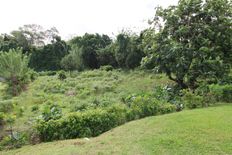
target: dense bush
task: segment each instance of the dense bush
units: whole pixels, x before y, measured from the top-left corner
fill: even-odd
[[[37,105],[35,105],[31,107],[31,111],[34,112],[39,110],[39,106]]]
[[[108,45],[107,47],[99,49],[97,52],[97,57],[99,65],[99,66],[103,66],[110,65],[114,67],[117,67],[118,66],[114,53],[114,44],[110,44],[112,45]]]
[[[11,100],[3,100],[5,101],[0,101],[0,112],[4,112],[5,113],[9,112],[13,110],[13,101]]]
[[[30,80],[32,81],[36,80],[36,78],[40,75],[38,73],[32,70],[31,69],[29,73],[28,73],[30,76]]]
[[[47,122],[45,121],[41,121],[37,124],[36,128],[41,137],[41,140],[45,141],[49,141],[59,139],[64,139],[82,137],[87,137],[96,136],[112,128],[125,122],[126,122],[126,107],[120,106],[116,106],[106,109],[101,109],[89,110],[81,113],[79,112],[71,114],[66,117],[62,118],[58,120],[51,120]]]
[[[66,79],[67,77],[65,71],[59,71],[58,76],[59,79],[62,80]]]
[[[86,103],[79,103],[75,104],[73,107],[72,105],[71,112],[84,111],[88,109],[91,105]]]
[[[22,54],[22,50],[18,49],[17,50],[13,49],[8,52],[4,52],[0,51],[0,77],[4,78],[6,83],[8,84],[8,90],[13,96],[17,96],[22,90],[25,90],[26,85],[30,80],[30,76],[29,72],[30,70],[28,66],[28,58],[26,55]]]
[[[232,85],[226,84],[228,85],[224,85],[212,84],[214,85],[210,85],[209,88],[209,93],[212,94],[212,97],[213,95],[216,101],[227,102],[232,102]]]
[[[3,149],[8,149],[19,148],[24,145],[25,145],[27,141],[27,137],[26,134],[24,134],[17,132],[15,132],[11,135],[5,136],[0,142],[0,150]]]
[[[51,104],[53,105],[48,106],[50,105],[46,105],[43,110],[42,113],[41,118],[45,121],[54,120],[58,119],[62,117],[62,110],[59,105],[55,104]]]
[[[144,96],[139,96],[135,98],[132,97],[127,99],[127,105],[114,105],[109,107],[93,109],[83,111],[70,114],[67,116],[57,120],[51,119],[49,121],[43,120],[38,121],[36,128],[39,134],[42,141],[49,141],[61,139],[65,139],[81,137],[89,137],[96,136],[115,127],[128,121],[149,116],[168,113],[172,112],[176,110],[176,106],[168,103],[158,101],[153,98]]]
[[[203,99],[202,102],[203,105],[206,106],[214,104],[218,102],[225,102],[229,103],[232,102],[232,85],[228,84],[223,85],[217,84],[205,85],[207,84],[202,84],[195,90],[194,95],[200,96]]]
[[[204,106],[203,101],[203,97],[199,95],[198,95],[193,92],[189,90],[183,90],[182,93],[183,91],[183,95],[182,99],[184,103],[184,106],[191,109],[202,107]]]
[[[82,71],[85,67],[83,62],[82,53],[82,48],[79,48],[75,46],[73,46],[71,52],[70,50],[69,54],[64,57],[61,61],[61,67],[66,70],[72,71],[75,70]]]
[[[133,95],[129,96],[126,100],[126,104],[130,107],[130,117],[133,117],[129,119],[135,119],[142,118],[147,116],[151,116],[161,114],[173,112],[176,110],[176,106],[167,102],[163,100],[159,100],[150,94],[143,94],[141,95]]]
[[[130,53],[129,53],[126,59],[126,67],[130,69],[133,69],[139,66],[140,66],[140,61],[141,63],[142,57],[143,57],[142,52],[138,51],[140,52],[134,51]]]

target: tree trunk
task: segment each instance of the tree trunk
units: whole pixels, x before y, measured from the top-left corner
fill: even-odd
[[[171,76],[171,74],[168,74],[169,79],[176,82],[178,85],[179,86],[183,89],[189,88],[188,87],[188,85],[186,83],[185,84],[183,79],[176,79]]]
[[[184,89],[188,88],[188,85],[184,83],[184,80],[178,80],[176,81],[181,88]]]

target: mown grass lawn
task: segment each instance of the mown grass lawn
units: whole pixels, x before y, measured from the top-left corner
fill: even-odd
[[[210,154],[208,155],[217,154],[232,154],[232,105],[223,105],[219,106],[194,110],[189,110],[177,113],[159,116],[145,118],[145,119],[135,121],[125,124],[95,138],[90,138],[90,140],[82,139],[69,140],[46,143],[32,146],[26,146],[22,148],[6,152],[0,152],[0,154],[4,154],[9,155],[13,154],[24,155],[63,155],[86,154],[132,154],[130,155],[139,154],[171,154],[169,155],[178,154],[188,155],[191,154]]]

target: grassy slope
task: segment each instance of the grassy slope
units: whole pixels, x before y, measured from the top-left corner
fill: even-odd
[[[131,122],[116,128],[96,138],[92,138],[88,141],[84,139],[68,140],[41,144],[33,146],[26,146],[20,149],[7,152],[0,152],[0,153],[4,154],[35,155],[39,154],[44,155],[57,154],[55,155],[63,154],[67,155],[82,154],[153,154],[208,154],[232,154],[232,116],[231,118],[232,110],[232,105],[225,105],[221,106],[189,111],[185,111],[161,116],[151,117]]]
[[[18,97],[14,97],[12,101],[18,104],[12,113],[17,113],[17,109],[22,108],[23,112],[22,116],[18,117],[14,125],[14,131],[23,131],[29,129],[34,119],[39,116],[42,112],[45,105],[52,103],[56,103],[60,105],[64,114],[68,113],[74,110],[76,105],[85,104],[92,104],[96,101],[99,103],[104,103],[107,105],[114,103],[121,103],[122,98],[124,98],[134,93],[147,92],[152,91],[156,85],[165,85],[171,82],[163,75],[158,75],[141,71],[134,71],[120,72],[115,70],[111,72],[107,72],[99,70],[95,70],[91,71],[87,71],[78,73],[72,77],[69,76],[65,81],[61,81],[55,76],[42,76],[40,77],[29,85],[27,91],[23,92]],[[0,82],[0,101],[4,94],[3,86]],[[31,111],[32,107],[38,104],[38,111]],[[65,95],[70,91],[75,93],[75,95]],[[0,134],[5,132],[0,130]]]

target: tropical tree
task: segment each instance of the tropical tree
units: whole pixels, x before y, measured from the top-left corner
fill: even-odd
[[[78,36],[70,40],[69,43],[72,46],[76,46],[82,49],[82,57],[84,66],[85,66],[92,69],[99,68],[99,66],[100,62],[98,62],[98,58],[97,51],[100,49],[102,49],[111,44],[112,40],[107,35],[91,34],[86,33],[83,37]]]
[[[61,40],[61,38],[57,36],[54,41],[50,44],[45,45],[44,47],[38,48],[37,49],[35,52],[33,52],[30,58],[30,67],[34,69],[39,71],[44,70],[57,70],[61,69],[61,67],[60,63],[63,57],[64,57],[67,55],[70,48],[66,43],[65,41]]]
[[[76,70],[81,71],[85,68],[84,67],[82,56],[82,49],[77,47],[72,47],[72,48],[68,55],[65,56],[61,61],[61,67],[65,70]]]
[[[144,53],[141,47],[142,41],[142,40],[141,36],[137,36],[136,34],[130,34],[125,32],[121,32],[117,37],[114,48],[115,56],[116,60],[119,66],[123,68],[127,68],[132,69],[140,65],[140,62],[142,58],[144,55]]]
[[[120,67],[125,68],[126,64],[126,59],[129,53],[130,53],[130,49],[128,48],[130,43],[130,39],[129,35],[125,33],[122,33],[118,35],[117,36],[115,44],[116,44],[115,49],[115,57],[119,66]]]
[[[154,20],[150,22],[154,24],[153,30],[157,32],[154,38],[148,35],[147,40],[153,40],[153,44],[151,47],[153,64],[155,65],[156,69],[166,73],[169,78],[174,81],[183,88],[193,88],[197,87],[199,82],[206,79],[210,82],[215,82],[227,75],[230,68],[232,57],[232,2],[228,0],[180,0],[177,6],[171,6],[165,9],[158,7],[156,10],[156,14]]]
[[[28,61],[29,61],[27,56],[22,54],[22,50],[18,49],[13,49],[8,52],[0,52],[0,77],[4,79],[5,83],[6,81],[9,86],[9,89],[11,92],[13,96],[14,96],[18,95],[20,91],[24,90],[26,85],[29,81],[28,72],[29,74],[30,70],[28,67]]]

